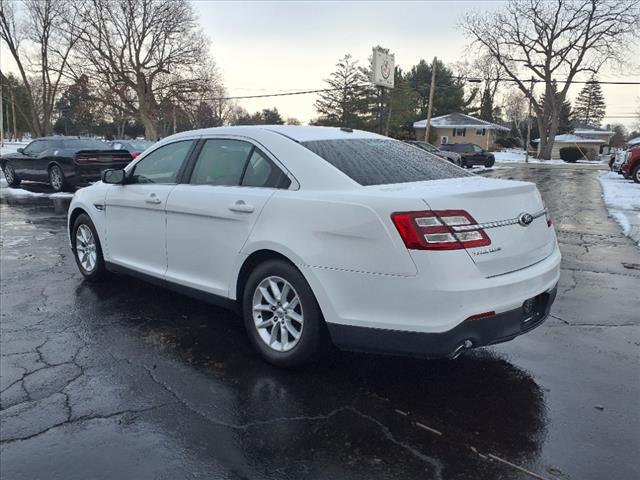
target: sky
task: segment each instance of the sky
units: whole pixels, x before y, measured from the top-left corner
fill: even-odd
[[[229,95],[236,96],[325,88],[324,80],[332,72],[338,59],[349,53],[364,67],[374,45],[382,45],[395,54],[396,64],[407,70],[421,59],[432,60],[435,55],[447,64],[473,59],[479,52],[469,46],[469,40],[458,25],[465,12],[495,10],[505,5],[503,1],[472,0],[466,1],[380,2],[358,1],[345,2],[323,1],[296,1],[218,2],[207,0],[192,0],[203,30],[210,40],[210,51],[218,66]],[[312,94],[237,101],[250,112],[276,106],[284,117],[294,117],[306,123],[317,115],[313,106],[316,96]],[[628,86],[603,85],[608,117],[603,123],[621,123],[631,126],[633,119],[612,117],[632,115],[640,106],[640,85]],[[598,76],[600,80],[640,81],[640,64],[635,70],[615,71],[609,68]],[[0,67],[4,70],[16,70],[4,44],[0,51]],[[629,58],[640,58],[640,44],[629,48]],[[570,89],[570,97],[574,97],[582,86],[578,85]]]
[[[278,2],[214,2],[206,0],[195,0],[194,5],[200,16],[202,28],[211,40],[211,52],[219,67],[230,95],[237,96],[322,88],[327,87],[323,81],[333,70],[338,59],[348,52],[364,66],[374,45],[382,45],[395,54],[396,64],[407,70],[423,58],[430,62],[435,55],[447,64],[474,58],[478,51],[468,47],[469,41],[458,24],[465,13],[476,10],[481,11],[499,9],[505,2],[480,0],[470,1],[389,2],[311,2],[282,1]],[[251,111],[275,106],[285,116],[290,116],[306,122],[317,116],[313,106],[315,94],[239,101],[240,105]],[[640,86],[603,86],[608,115],[632,115],[640,104]],[[640,66],[634,73],[609,71],[600,75],[600,80],[640,81]],[[605,118],[604,122],[631,124],[633,119]],[[572,87],[570,96],[576,95],[582,86]],[[636,47],[636,52],[640,58],[640,48]]]

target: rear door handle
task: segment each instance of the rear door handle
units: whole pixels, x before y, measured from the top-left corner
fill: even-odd
[[[151,204],[159,204],[163,201],[154,193],[150,193],[145,199],[145,202]]]
[[[243,200],[239,200],[233,204],[229,205],[228,208],[231,211],[241,213],[250,213],[254,212],[254,208],[251,204],[246,204]]]

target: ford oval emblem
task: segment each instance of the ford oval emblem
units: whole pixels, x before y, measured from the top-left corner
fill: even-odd
[[[534,219],[532,215],[528,213],[521,213],[518,217],[518,222],[521,226],[525,227],[529,225],[533,222]]]

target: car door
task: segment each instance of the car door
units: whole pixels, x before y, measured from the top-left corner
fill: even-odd
[[[41,157],[47,148],[47,140],[35,140],[23,149],[23,153],[19,154],[12,158],[12,164],[19,178],[27,180],[43,180],[40,170]]]
[[[224,138],[205,139],[195,162],[188,183],[179,184],[171,193],[167,202],[167,253],[168,259],[167,280],[225,297],[229,296],[229,284],[237,258],[254,224],[265,204],[278,187],[288,186],[290,182],[279,167],[260,149],[248,141]]]
[[[157,277],[163,277],[167,268],[166,245],[166,202],[170,192],[174,189],[187,159],[195,143],[195,139],[178,141],[159,147],[134,164],[127,172],[127,179],[124,185],[113,185],[108,188],[105,198],[106,230],[105,239],[105,257],[108,261]]]

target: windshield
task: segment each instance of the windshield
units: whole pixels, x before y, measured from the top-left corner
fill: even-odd
[[[470,174],[447,161],[405,143],[390,139],[376,139],[352,139],[326,140],[302,142],[304,146],[337,168],[358,183],[365,186],[423,181],[470,176]]]

